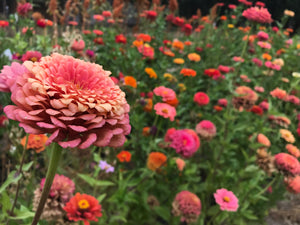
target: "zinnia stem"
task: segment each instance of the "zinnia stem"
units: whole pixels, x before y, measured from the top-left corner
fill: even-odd
[[[48,169],[44,186],[39,204],[33,220],[32,225],[37,225],[38,222],[41,215],[43,211],[44,206],[48,197],[50,190],[58,165],[59,160],[61,155],[62,149],[57,143],[54,143],[53,146],[51,155],[50,162]]]

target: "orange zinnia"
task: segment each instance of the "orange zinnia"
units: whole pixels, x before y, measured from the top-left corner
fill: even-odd
[[[272,58],[272,56],[267,53],[264,53],[262,56],[263,59],[270,61]]]
[[[137,88],[137,84],[136,79],[132,76],[125,76],[124,79],[124,84],[130,86],[134,88]]]
[[[199,62],[201,60],[201,56],[199,54],[195,53],[191,53],[187,55],[189,56],[188,57],[190,61]]]
[[[183,68],[180,72],[180,74],[183,74],[185,76],[192,76],[193,77],[197,75],[195,74],[197,74],[195,70],[187,68]]]
[[[150,76],[148,77],[152,78],[156,79],[157,77],[157,75],[155,71],[151,68],[147,67],[146,69],[145,67],[145,72]]]
[[[124,150],[120,152],[117,156],[118,160],[121,162],[130,162],[131,160],[131,153],[128,151],[124,151]]]
[[[26,149],[32,149],[36,151],[36,153],[39,153],[45,149],[45,144],[48,139],[48,137],[46,135],[42,134],[37,134],[39,135],[33,134],[29,134],[28,138],[27,147]],[[26,135],[21,141],[21,145],[24,147],[25,147],[26,139]]]
[[[147,167],[151,170],[153,171],[157,171],[163,166],[166,164],[167,159],[166,155],[160,152],[151,152],[148,157],[147,163]]]
[[[147,112],[151,112],[153,107],[153,102],[151,98],[149,98],[145,99],[145,101],[146,105],[144,106],[143,110]]]
[[[184,48],[184,43],[178,40],[174,40],[172,44],[172,47],[178,50],[183,50]]]

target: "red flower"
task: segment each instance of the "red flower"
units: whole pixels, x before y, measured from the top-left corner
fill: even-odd
[[[296,175],[300,174],[300,164],[297,158],[289,154],[285,153],[279,153],[275,155],[275,163],[278,169],[283,172],[287,174]]]
[[[120,162],[130,162],[131,160],[131,153],[128,151],[124,151],[124,150],[120,152],[117,156],[117,158],[118,158]]]
[[[157,15],[158,14],[154,11],[150,10],[145,12],[146,14],[146,18],[152,21],[154,21],[156,19]]]
[[[10,24],[9,23],[8,21],[0,20],[0,27],[6,27]]]
[[[99,204],[97,199],[92,196],[85,194],[76,193],[76,195],[70,199],[70,200],[63,209],[67,212],[68,219],[74,221],[83,221],[85,225],[90,225],[89,221],[98,221],[97,217],[101,217],[102,216],[101,209],[101,205]]]
[[[100,45],[104,45],[104,43],[103,38],[99,37],[98,37],[94,39],[93,42]]]
[[[222,77],[222,76],[221,72],[217,69],[211,68],[207,69],[205,69],[204,72],[204,74],[208,76],[214,78],[212,79],[216,80],[221,77]]]
[[[181,29],[182,29],[182,30],[185,34],[187,36],[191,35],[192,31],[192,25],[190,24],[184,24]]]
[[[117,43],[121,43],[126,44],[127,43],[127,39],[126,38],[123,34],[118,34],[120,35],[116,35],[115,38],[115,42]]]
[[[209,102],[210,101],[209,97],[206,93],[202,92],[197,92],[194,96],[194,102],[195,102],[200,106],[207,105]]]
[[[251,112],[252,112],[258,115],[263,115],[263,109],[256,105],[255,105],[251,108]]]

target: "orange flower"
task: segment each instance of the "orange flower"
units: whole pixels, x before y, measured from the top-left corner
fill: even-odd
[[[248,40],[248,42],[253,43],[254,41],[257,37],[257,35],[245,35],[243,38],[244,41]]]
[[[225,15],[221,15],[223,16],[220,16],[220,20],[224,20],[223,21],[227,20],[227,17]]]
[[[177,107],[179,102],[177,98],[173,98],[175,99],[165,101],[165,103],[166,103],[172,106]]]
[[[153,107],[153,102],[151,98],[146,98],[148,99],[145,99],[146,104],[143,109],[143,110],[147,112],[151,112]]]
[[[287,143],[286,148],[290,154],[297,158],[299,158],[300,156],[300,150],[295,146],[291,144],[288,144]]]
[[[223,110],[224,109],[220,106],[216,105],[213,107],[217,112],[218,110],[218,112]]]
[[[271,142],[269,140],[265,135],[260,133],[259,135],[258,133],[257,140],[258,142],[263,145],[267,147],[270,147],[271,146]]]
[[[190,61],[199,62],[201,60],[201,56],[199,54],[195,53],[191,53],[187,55],[189,56],[188,57]]]
[[[147,166],[150,170],[155,171],[159,171],[159,170],[161,167],[166,165],[167,158],[166,155],[160,152],[151,152],[148,157],[147,164]]]
[[[262,56],[263,59],[270,61],[272,58],[272,56],[267,53],[264,53]]]
[[[157,79],[157,75],[155,71],[151,68],[147,67],[146,69],[145,67],[145,71],[149,76],[151,78]]]
[[[151,36],[150,35],[141,33],[141,34],[136,35],[136,39],[139,40],[141,40],[145,42],[151,42]]]
[[[183,50],[184,48],[184,43],[176,39],[175,39],[172,44],[172,47],[178,50]]]
[[[131,160],[131,153],[128,151],[124,151],[124,150],[120,152],[117,156],[118,160],[121,162],[130,162]]]
[[[36,151],[36,153],[39,153],[45,149],[45,144],[48,139],[48,137],[46,135],[42,134],[34,135],[36,134],[29,134],[28,138],[27,149],[32,149]],[[26,139],[26,135],[21,141],[21,145],[24,147],[25,147]]]
[[[124,84],[130,86],[134,88],[137,88],[137,84],[136,79],[132,76],[125,76],[124,79]]]
[[[282,100],[286,98],[287,96],[287,95],[286,91],[281,89],[277,87],[277,88],[270,92],[270,95],[275,98],[281,99]]]
[[[187,68],[183,68],[180,72],[180,74],[183,74],[185,76],[190,76],[195,77],[197,73],[195,70]]]
[[[136,48],[137,47],[141,46],[145,43],[141,40],[135,40],[134,42],[133,40],[133,44]]]
[[[150,132],[151,128],[149,127],[144,127],[142,133],[143,136],[149,136],[150,134]]]
[[[186,41],[185,40],[184,45],[189,46],[193,45],[192,44],[192,42],[190,41]]]
[[[284,129],[280,129],[280,133],[282,138],[286,141],[290,143],[294,143],[295,141],[294,135],[288,130]]]
[[[184,59],[180,58],[175,58],[173,61],[174,63],[179,64],[184,64],[185,60],[184,62]]]

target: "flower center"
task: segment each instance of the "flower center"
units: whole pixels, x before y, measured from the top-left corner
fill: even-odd
[[[29,59],[33,62],[37,62],[37,58],[35,57],[33,57]]]
[[[78,207],[81,209],[86,209],[90,207],[89,202],[85,199],[81,200],[78,202]]]
[[[184,146],[185,145],[187,144],[187,140],[185,138],[183,141]]]
[[[166,114],[168,113],[168,110],[166,109],[162,109],[162,112]]]
[[[222,199],[226,202],[229,202],[230,200],[231,199],[227,196],[226,196]]]

